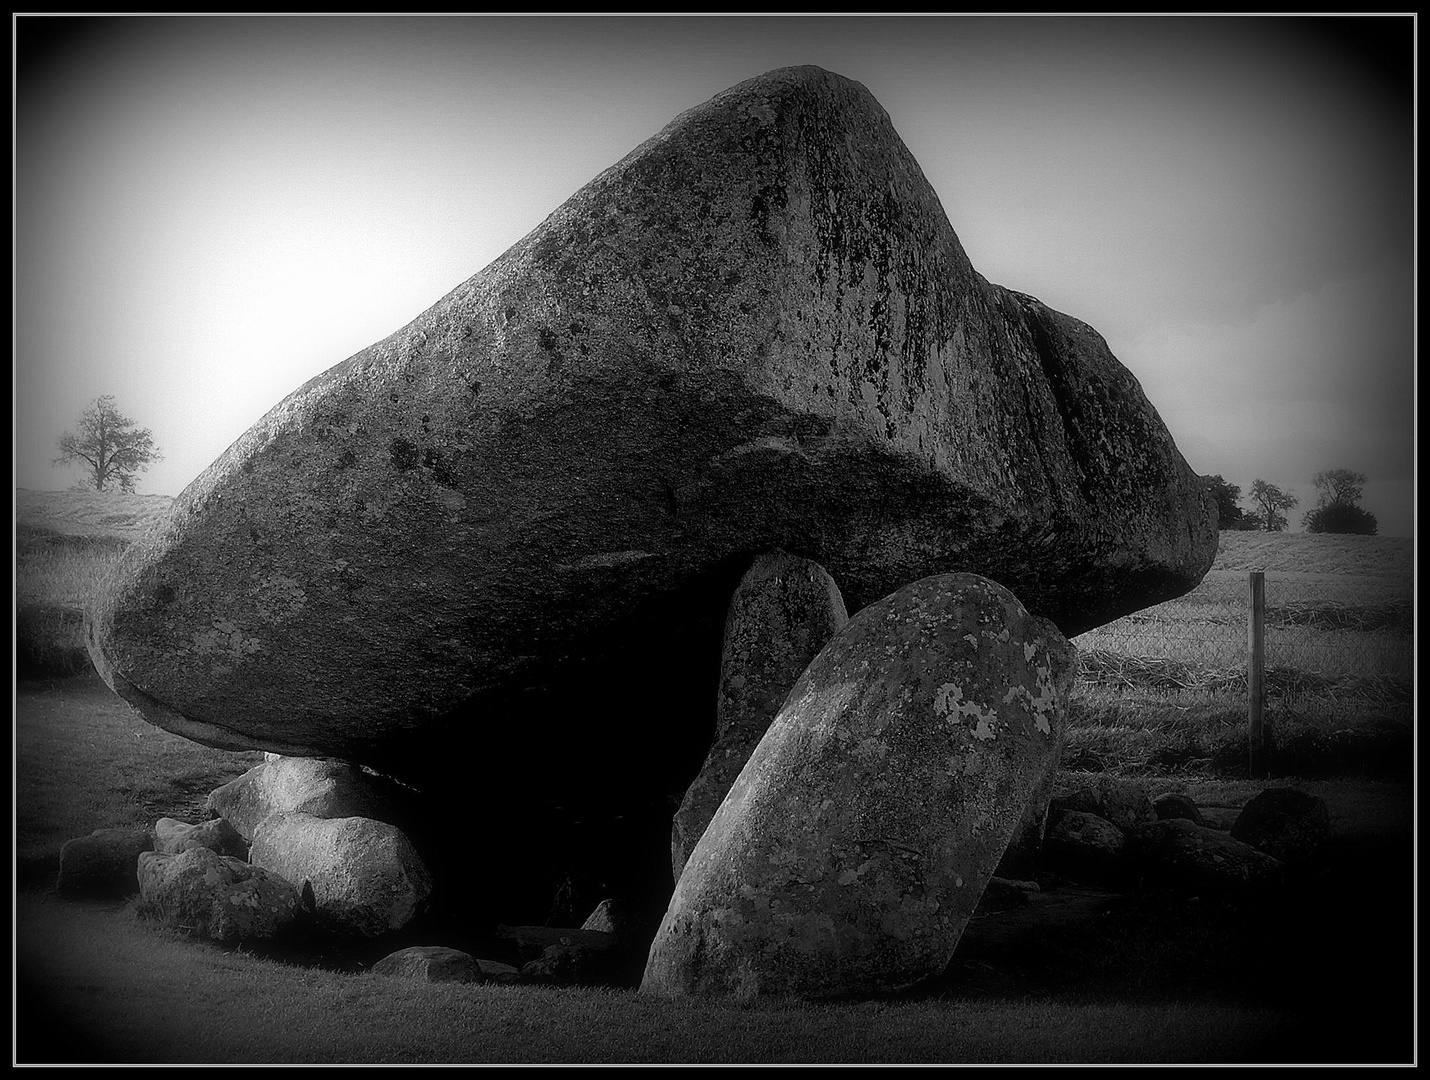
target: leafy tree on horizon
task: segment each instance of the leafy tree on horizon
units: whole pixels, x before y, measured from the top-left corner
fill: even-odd
[[[1249,497],[1260,509],[1260,515],[1264,521],[1266,531],[1284,531],[1288,523],[1283,511],[1292,510],[1299,502],[1298,498],[1282,491],[1279,487],[1257,478],[1251,486]]]
[[[1244,511],[1237,505],[1242,493],[1240,487],[1229,483],[1219,474],[1202,477],[1217,505],[1218,511],[1218,530],[1233,530],[1243,528]]]
[[[135,473],[145,471],[152,462],[162,460],[162,455],[154,445],[151,429],[136,427],[136,422],[120,413],[112,395],[101,395],[83,411],[78,422],[78,434],[65,431],[58,439],[60,456],[53,461],[54,465],[83,462],[86,474],[85,480],[77,486],[80,490],[110,491],[115,483],[123,493],[135,493]]]
[[[1375,535],[1379,526],[1375,516],[1358,505],[1367,479],[1365,474],[1345,468],[1335,468],[1316,474],[1314,482],[1320,494],[1317,507],[1307,513],[1303,519],[1303,527],[1310,533],[1333,533]]]

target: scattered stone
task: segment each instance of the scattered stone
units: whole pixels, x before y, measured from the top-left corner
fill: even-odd
[[[1045,771],[1065,720],[1065,700],[1073,675],[1075,651],[1050,622],[1030,616],[1007,589],[973,574],[925,578],[860,611],[806,669],[692,854],[651,949],[641,989],[661,995],[833,997],[894,992],[942,972]]]
[[[154,829],[154,850],[163,854],[178,854],[192,847],[205,847],[221,855],[247,860],[248,844],[234,826],[222,817],[196,824],[191,824],[166,817],[158,820]]]
[[[1243,896],[1258,890],[1283,884],[1285,867],[1282,862],[1220,831],[1195,824],[1187,819],[1173,818],[1140,824],[1128,838],[1125,854],[1128,872],[1150,886],[1172,888],[1185,893],[1230,896]]]
[[[1251,799],[1242,810],[1230,830],[1230,836],[1286,863],[1302,863],[1312,860],[1321,850],[1330,835],[1330,821],[1328,807],[1322,798],[1291,788],[1268,788]]]
[[[678,879],[691,852],[800,675],[829,640],[849,621],[839,589],[826,571],[815,562],[777,551],[759,555],[732,597],[726,623],[717,700],[717,727],[714,742],[697,777],[690,785],[675,816],[672,831],[672,878]]]
[[[321,818],[365,817],[390,823],[398,816],[395,797],[381,781],[356,766],[322,759],[272,756],[241,776],[210,793],[205,808],[230,822],[245,840],[251,841],[259,825],[271,814],[278,812],[298,812]]]
[[[607,933],[622,942],[627,942],[638,936],[641,923],[639,913],[631,909],[630,905],[614,899],[605,899],[597,906],[583,923],[580,930]]]
[[[1164,820],[1178,818],[1189,820],[1198,825],[1208,825],[1195,802],[1185,794],[1170,792],[1158,797],[1153,803],[1153,810],[1157,820]]]
[[[319,926],[337,934],[372,937],[404,929],[421,913],[432,890],[432,880],[426,866],[405,835],[392,825],[362,817],[324,819],[297,811],[269,814],[257,828],[250,852],[250,862],[285,878],[301,891],[311,887],[313,912]]]
[[[592,929],[579,929],[539,926],[516,926],[498,925],[496,932],[497,939],[514,941],[523,959],[530,959],[544,955],[546,950],[554,946],[597,952],[615,951],[621,947],[621,940],[613,933]]]
[[[926,575],[966,569],[999,580],[1069,636],[1192,590],[1216,556],[1215,505],[1137,383],[1090,326],[978,275],[889,115],[862,85],[815,67],[794,67],[750,79],[685,113],[582,189],[511,250],[394,334],[304,384],[254,425],[176,499],[170,519],[132,546],[86,611],[88,650],[105,681],[152,723],[211,746],[341,758],[385,770],[416,769],[444,743],[522,723],[556,748],[591,720],[585,710],[551,710],[533,723],[524,691],[551,693],[635,641],[684,641],[711,613],[682,599],[742,554],[779,546],[821,563],[854,608]],[[626,710],[606,742],[652,745],[676,719],[705,717],[693,683],[679,702],[660,694]]]
[[[1114,824],[1093,814],[1075,810],[1063,810],[1048,831],[1044,846],[1044,858],[1048,867],[1063,876],[1086,883],[1105,884],[1115,881],[1119,872],[1121,856],[1127,840],[1126,834]]]
[[[388,976],[421,979],[431,982],[515,982],[520,975],[517,968],[494,961],[476,958],[465,952],[441,946],[415,946],[396,951],[378,961],[372,968],[373,973]]]
[[[98,829],[88,836],[70,839],[61,847],[59,872],[56,887],[60,894],[72,897],[120,897],[133,894],[138,887],[137,860],[141,853],[153,850],[153,839],[147,830],[128,828]]]
[[[204,846],[192,846],[176,854],[147,852],[139,857],[137,867],[140,886],[140,913],[170,928],[203,938],[222,942],[268,940],[279,935],[294,923],[300,912],[297,893],[288,881],[235,857],[224,856]]]
[[[498,925],[497,938],[514,941],[524,962],[520,972],[523,981],[559,985],[630,985],[639,980],[641,956],[636,954],[628,941],[611,932],[591,928],[577,929],[536,926],[514,926]]]
[[[1052,800],[1053,816],[1064,810],[1073,810],[1094,815],[1110,822],[1125,832],[1129,832],[1139,824],[1157,819],[1145,781],[1100,774],[1080,774],[1075,777],[1063,777],[1061,783],[1077,783],[1075,788],[1057,793]]]

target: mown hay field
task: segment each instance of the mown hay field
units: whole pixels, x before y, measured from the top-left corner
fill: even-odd
[[[1413,541],[1405,538],[1223,532],[1216,562],[1201,584],[1186,596],[1139,612],[1080,636],[1075,643],[1085,652],[1174,660],[1212,672],[1230,668],[1244,672],[1248,650],[1249,576],[1252,570],[1264,571],[1266,665],[1272,669],[1291,669],[1325,676],[1410,678],[1413,673]]]
[[[1193,769],[1244,755],[1248,694],[1250,571],[1263,571],[1265,603],[1264,633],[1265,709],[1275,738],[1322,759],[1346,752],[1346,742],[1389,733],[1397,744],[1408,743],[1414,693],[1414,547],[1412,539],[1312,534],[1222,532],[1217,560],[1199,587],[1181,598],[1144,610],[1077,637],[1081,674],[1074,694],[1072,742],[1076,753],[1098,748],[1084,764],[1129,769],[1157,766]],[[1153,727],[1160,737],[1150,756],[1130,750]],[[1180,752],[1171,752],[1164,741],[1171,730],[1181,729]]]

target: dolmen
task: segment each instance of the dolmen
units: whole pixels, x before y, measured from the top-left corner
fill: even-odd
[[[1215,506],[1135,380],[1091,327],[975,272],[934,192],[885,111],[863,85],[816,67],[793,67],[755,77],[686,112],[586,185],[518,244],[401,329],[301,386],[257,422],[175,500],[172,517],[128,550],[85,614],[88,650],[104,681],[155,725],[211,746],[342,761],[400,779],[446,820],[496,823],[483,849],[526,921],[563,881],[589,881],[589,898],[670,888],[775,712],[798,704],[766,686],[758,719],[725,724],[715,694],[731,596],[761,557],[797,559],[828,604],[797,649],[806,663],[838,631],[842,613],[858,613],[921,580],[968,573],[992,581],[1065,638],[1191,590],[1216,555]],[[910,672],[901,690],[975,731],[972,709],[995,709],[992,699],[952,697]],[[866,837],[869,848],[835,876],[903,858]],[[1009,799],[1024,798],[1010,763],[987,766]],[[948,936],[944,897],[927,933]],[[693,781],[702,785],[672,824]]]

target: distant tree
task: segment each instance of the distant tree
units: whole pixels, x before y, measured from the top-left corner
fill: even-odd
[[[152,432],[148,429],[137,428],[134,421],[120,413],[112,396],[105,395],[98,398],[82,412],[78,424],[78,433],[64,432],[57,441],[60,455],[52,464],[83,463],[86,474],[82,489],[111,490],[116,486],[126,494],[135,491],[135,474],[146,470],[151,463],[162,459],[162,455],[153,443]]]
[[[1377,535],[1378,523],[1376,517],[1361,507],[1350,503],[1332,503],[1309,511],[1303,519],[1303,525],[1308,533],[1329,533],[1371,535]]]
[[[1378,526],[1375,516],[1358,505],[1367,478],[1364,474],[1349,469],[1337,468],[1318,473],[1314,479],[1319,495],[1318,505],[1304,516],[1303,525],[1309,533],[1345,533],[1375,536]]]
[[[1238,529],[1245,513],[1237,504],[1241,496],[1240,486],[1230,484],[1220,474],[1202,477],[1217,504],[1218,512],[1218,530]]]
[[[1319,493],[1318,506],[1327,506],[1335,504],[1356,504],[1360,501],[1367,478],[1365,474],[1348,469],[1338,468],[1318,473],[1314,478],[1314,483]]]
[[[1258,478],[1252,484],[1249,497],[1259,508],[1267,531],[1284,531],[1287,526],[1287,519],[1282,512],[1293,508],[1300,502],[1296,497],[1282,491],[1278,487]]]

